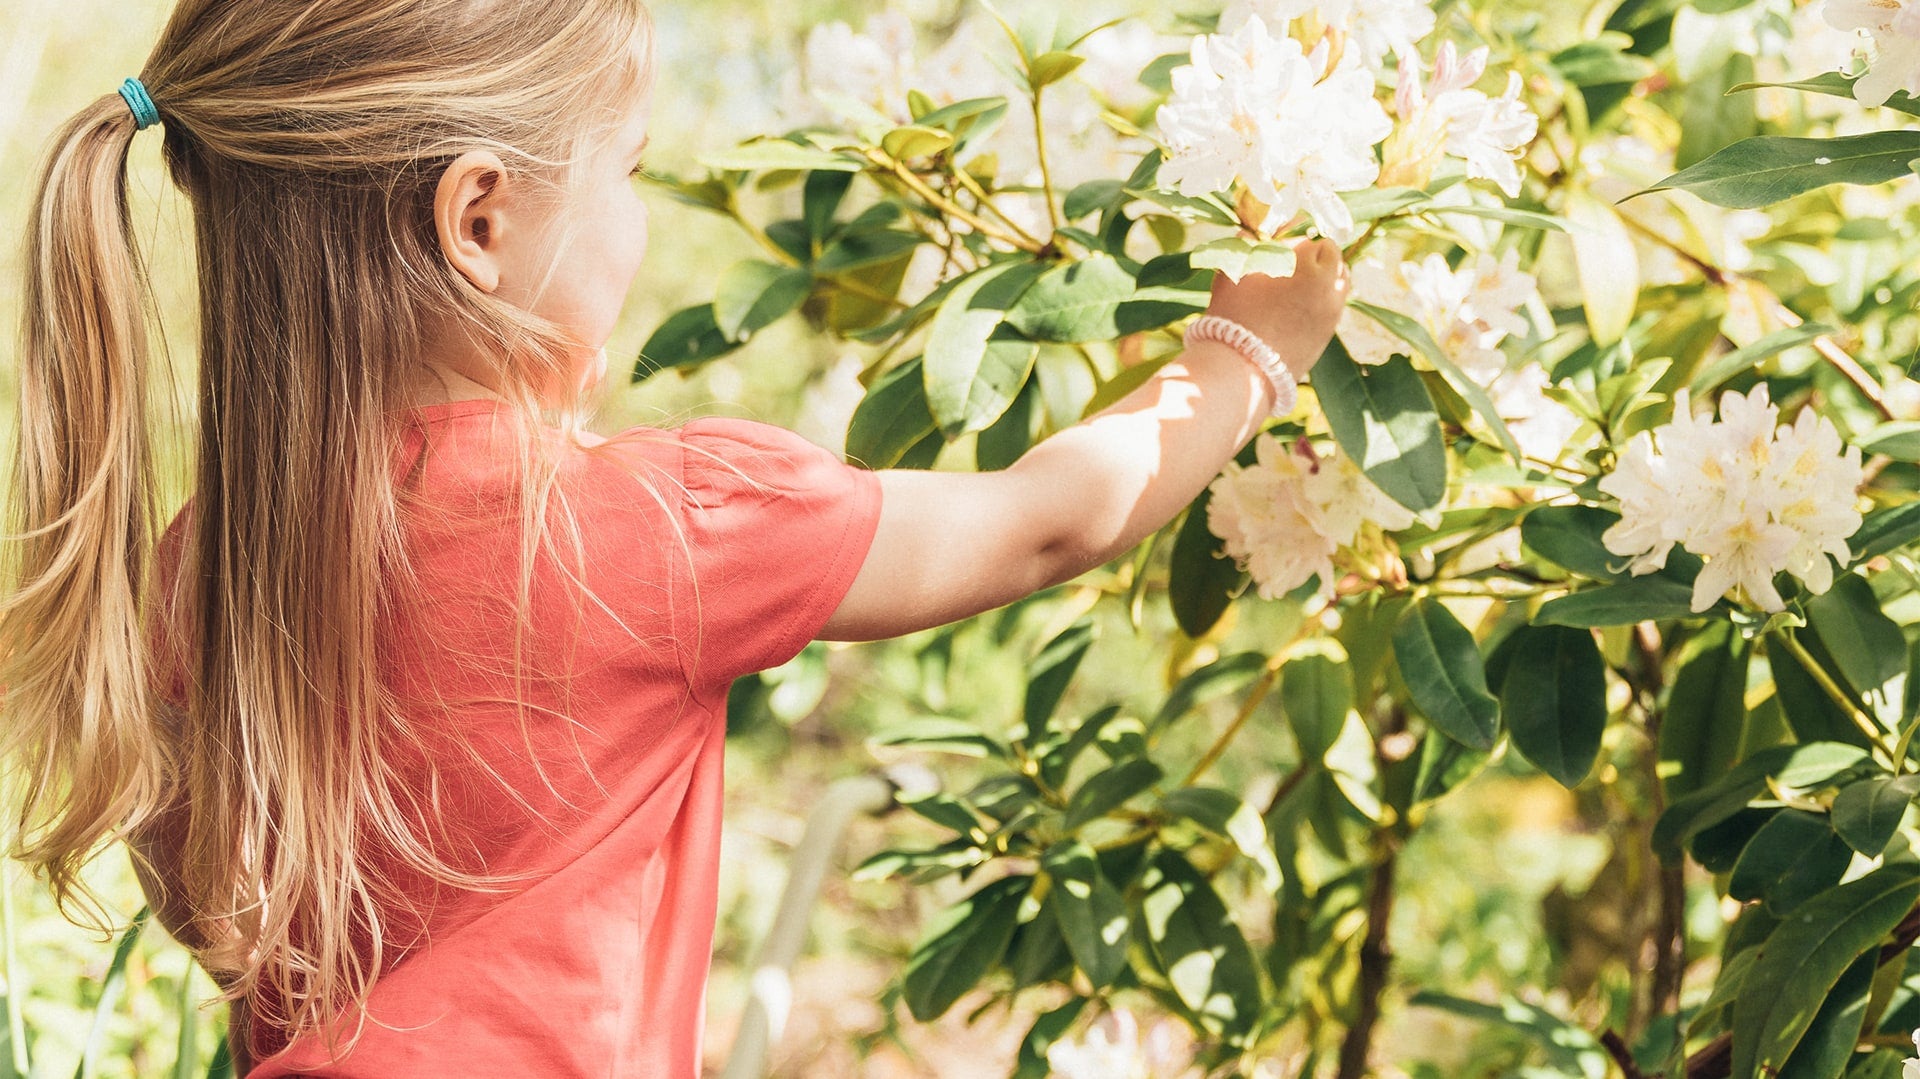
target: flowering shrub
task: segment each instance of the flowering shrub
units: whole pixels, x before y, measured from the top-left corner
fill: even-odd
[[[928,51],[903,17],[816,29],[789,84],[792,130],[711,154],[704,177],[654,177],[677,197],[726,217],[765,252],[721,273],[711,301],[671,315],[647,344],[634,378],[713,361],[782,317],[873,349],[845,444],[867,467],[1007,467],[1036,442],[1119,399],[1179,352],[1179,326],[1205,306],[1214,274],[1290,274],[1292,236],[1331,236],[1354,263],[1353,304],[1291,414],[1272,423],[1177,520],[1099,582],[1047,596],[1058,631],[1037,642],[1020,711],[987,728],[932,716],[900,725],[881,744],[975,759],[979,778],[901,797],[946,839],[876,855],[864,875],[966,882],[966,898],[930,923],[898,986],[909,1012],[930,1020],[974,992],[1037,1012],[1011,1074],[1365,1075],[1395,1050],[1377,1035],[1386,1007],[1424,1008],[1536,1040],[1543,1074],[1881,1076],[1902,1070],[1897,1044],[1920,1020],[1910,949],[1920,932],[1916,759],[1920,400],[1905,366],[1917,350],[1914,206],[1920,4],[1906,0],[1601,0],[1589,9],[1389,0],[1233,0],[1216,20],[1076,26],[1050,7],[1015,26],[987,8]],[[1609,811],[1627,938],[1573,998],[1496,1001],[1399,983],[1388,939],[1398,853],[1442,798],[1497,770],[1538,772]],[[1100,633],[1088,607],[1111,600],[1140,628],[1160,596],[1174,625],[1166,681],[1121,688],[1091,712],[1062,705]],[[1251,651],[1221,653],[1234,620],[1259,607],[1295,629]],[[1228,754],[1256,744],[1281,770],[1259,788],[1225,779]],[[1191,1050],[1139,1032],[1151,1011],[1181,1023]],[[1214,700],[1229,700],[1232,720],[1191,738]]]

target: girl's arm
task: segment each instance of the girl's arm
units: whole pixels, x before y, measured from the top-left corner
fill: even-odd
[[[1255,366],[1222,344],[1198,341],[1124,399],[1035,446],[1008,469],[983,474],[891,469],[881,472],[882,510],[872,546],[845,599],[819,635],[828,640],[875,640],[944,624],[1001,606],[1110,561],[1168,522],[1195,498],[1262,426],[1271,395]],[[1245,324],[1275,348],[1298,378],[1303,378],[1329,341],[1346,298],[1345,268],[1336,245],[1318,241],[1299,245],[1297,272],[1287,279],[1248,275],[1238,285],[1217,277],[1209,310]]]

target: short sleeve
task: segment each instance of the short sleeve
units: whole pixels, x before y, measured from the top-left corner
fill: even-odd
[[[836,455],[781,427],[751,420],[709,416],[678,427],[683,451],[683,509],[691,579],[675,589],[676,629],[694,686],[721,689],[739,676],[785,664],[817,636],[849,590],[875,536],[882,501],[878,474],[846,463]]]

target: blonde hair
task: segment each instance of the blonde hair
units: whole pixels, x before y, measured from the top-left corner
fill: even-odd
[[[462,151],[484,147],[558,198],[653,76],[651,20],[639,0],[181,0],[140,75],[163,118],[165,163],[193,209],[200,301],[196,483],[172,598],[150,595],[159,512],[148,414],[150,286],[131,232],[124,168],[136,121],[118,93],[103,94],[56,133],[29,227],[19,411],[0,651],[12,793],[21,798],[14,853],[48,878],[66,911],[92,903],[78,872],[105,844],[136,837],[168,811],[185,814],[179,885],[196,951],[232,1001],[256,993],[287,1008],[262,1017],[294,1035],[323,1028],[337,1050],[333,1019],[364,1000],[383,964],[383,915],[407,898],[363,865],[368,842],[389,844],[409,870],[461,888],[499,888],[507,879],[455,865],[415,823],[434,795],[401,788],[390,761],[423,739],[377,676],[376,627],[407,604],[415,583],[401,541],[408,495],[395,471],[411,380],[430,318],[454,317],[499,361],[496,380],[522,435],[541,431],[557,384],[559,432],[577,435],[586,410],[568,358],[580,348],[559,327],[477,289],[442,256],[430,212],[440,171]],[[556,550],[546,506],[559,490],[560,459],[542,437],[523,437],[517,487],[522,553],[515,658],[522,654],[535,553]],[[186,677],[184,711],[157,700],[143,625],[163,611]],[[566,509],[561,542],[580,560],[583,545]]]

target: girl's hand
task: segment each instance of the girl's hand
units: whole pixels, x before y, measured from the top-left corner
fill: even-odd
[[[1340,247],[1328,239],[1295,242],[1296,268],[1291,277],[1278,278],[1259,274],[1246,274],[1237,285],[1224,275],[1215,275],[1208,314],[1223,316],[1245,326],[1275,349],[1297,380],[1304,380],[1327,346],[1340,319],[1349,291],[1348,273]]]

